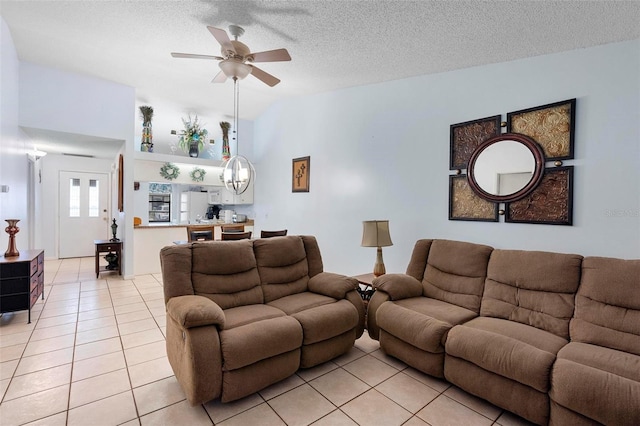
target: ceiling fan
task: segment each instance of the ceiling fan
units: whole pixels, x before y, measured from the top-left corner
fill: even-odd
[[[212,81],[212,83],[223,83],[229,78],[238,79],[242,79],[251,74],[266,84],[272,87],[278,84],[280,80],[272,75],[251,64],[255,62],[267,62],[288,61],[292,60],[287,50],[283,48],[268,51],[258,52],[251,52],[248,46],[237,39],[244,34],[244,29],[235,25],[229,25],[229,33],[234,36],[234,40],[231,40],[225,31],[221,29],[209,26],[206,27],[221,45],[221,56],[217,56],[181,53],[172,52],[171,55],[176,58],[211,59],[220,61],[219,65],[221,70]]]

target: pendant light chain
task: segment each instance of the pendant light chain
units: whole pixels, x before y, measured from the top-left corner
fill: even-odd
[[[228,190],[233,191],[236,195],[240,195],[246,191],[255,175],[255,170],[252,164],[246,157],[239,155],[239,86],[237,81],[238,77],[233,77],[234,83],[234,113],[233,122],[236,145],[236,154],[232,156],[226,163],[223,173],[223,181]]]
[[[239,118],[239,92],[238,77],[233,77],[234,83],[234,129],[236,145],[236,155],[239,155],[239,128],[238,124]]]

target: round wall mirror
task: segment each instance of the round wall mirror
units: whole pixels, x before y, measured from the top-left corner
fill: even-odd
[[[489,139],[481,144],[472,154],[468,166],[468,180],[471,187],[480,197],[493,202],[511,202],[523,198],[536,188],[543,176],[544,166],[544,154],[540,146],[532,139],[524,135],[512,133],[507,133]]]

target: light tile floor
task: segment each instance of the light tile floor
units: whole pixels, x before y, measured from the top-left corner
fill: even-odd
[[[39,300],[32,312],[32,323],[27,325],[27,311],[0,316],[0,423],[4,426],[25,424],[54,426],[61,425],[306,425],[328,426],[351,425],[529,425],[524,420],[470,395],[451,385],[423,374],[382,353],[378,344],[365,333],[348,354],[314,368],[303,370],[286,380],[241,400],[225,404],[215,401],[194,407],[188,404],[167,360],[164,346],[165,312],[160,274],[139,276],[126,281],[113,273],[104,273],[96,280],[93,257],[45,261],[45,302]]]

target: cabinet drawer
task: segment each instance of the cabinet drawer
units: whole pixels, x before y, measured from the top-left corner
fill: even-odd
[[[104,243],[106,244],[98,244],[97,246],[97,250],[102,251],[115,251],[119,250],[120,246],[120,244],[110,244]]]
[[[29,309],[36,303],[40,294],[39,288],[37,285],[32,291],[30,295],[30,298]]]
[[[37,269],[38,273],[42,273],[44,270],[44,251],[38,255],[37,260]]]
[[[32,276],[30,280],[30,292],[34,292],[33,291],[38,289],[39,283],[40,282],[39,278],[40,276],[36,274],[37,275]]]
[[[10,312],[29,309],[29,293],[24,293],[20,294],[17,294],[5,296],[0,297],[0,312]]]
[[[28,293],[30,290],[29,281],[30,283],[30,278],[26,277],[24,278],[20,278],[6,279],[0,280],[0,294],[5,295],[10,295],[18,293]]]
[[[8,278],[23,277],[28,277],[32,275],[32,265],[33,261],[29,262],[23,262],[9,263],[5,263],[1,265],[1,272],[0,276],[4,279]],[[37,269],[37,261],[35,264],[36,271]]]

